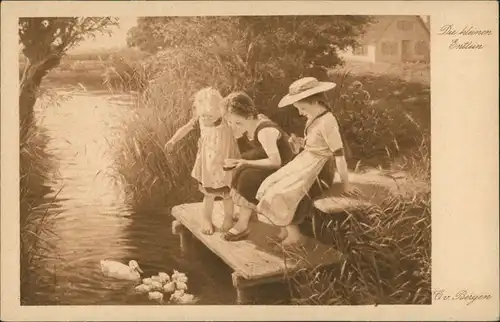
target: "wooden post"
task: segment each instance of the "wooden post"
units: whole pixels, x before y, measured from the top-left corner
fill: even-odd
[[[189,245],[190,233],[179,221],[175,220],[172,223],[172,233],[175,235],[179,235],[180,241],[180,247],[182,252],[186,254],[188,253],[189,249]]]
[[[232,278],[233,286],[235,287],[236,291],[236,300],[237,304],[248,304],[251,300],[250,296],[249,298],[248,290],[242,282],[242,277],[240,276],[235,272],[232,273]]]

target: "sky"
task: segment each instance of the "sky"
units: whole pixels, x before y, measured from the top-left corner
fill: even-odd
[[[137,17],[119,17],[120,25],[118,28],[113,28],[112,30],[113,34],[110,36],[106,35],[96,34],[96,39],[89,39],[82,42],[76,47],[71,50],[72,53],[84,52],[88,52],[94,50],[110,49],[120,47],[126,47],[126,36],[128,31],[131,27],[135,26],[137,21]]]

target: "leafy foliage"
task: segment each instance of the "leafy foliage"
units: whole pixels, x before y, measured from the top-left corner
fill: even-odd
[[[23,46],[22,52],[30,61],[40,61],[52,55],[61,55],[67,52],[71,48],[75,46],[88,37],[95,37],[96,33],[110,33],[109,27],[118,25],[118,18],[105,17],[101,18],[89,17],[71,17],[63,18],[38,17],[34,18],[19,18],[19,41]]]
[[[259,109],[281,123],[288,130],[299,127],[297,122],[304,123],[296,118],[295,111],[279,110],[275,108],[279,99],[276,93],[286,92],[289,85],[293,80],[306,75],[321,78],[327,77],[327,69],[342,63],[338,52],[350,46],[357,46],[359,37],[373,20],[370,16],[270,16],[265,17],[253,16],[229,17],[155,17],[139,18],[137,27],[132,28],[128,35],[128,44],[149,52],[174,57],[187,55],[191,58],[181,58],[179,63],[193,65],[189,77],[203,77],[205,84],[215,85],[223,80],[227,80],[219,89],[224,94],[233,89],[244,90],[253,97]],[[206,74],[219,76],[207,78]]]

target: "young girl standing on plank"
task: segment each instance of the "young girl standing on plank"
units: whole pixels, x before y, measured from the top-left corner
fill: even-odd
[[[200,126],[201,134],[198,144],[198,151],[194,167],[191,175],[198,181],[200,190],[204,195],[204,202],[202,232],[209,235],[213,234],[214,230],[212,219],[214,200],[218,197],[223,199],[224,209],[224,222],[221,230],[225,231],[231,228],[233,219],[234,206],[229,193],[232,177],[232,171],[225,171],[223,167],[225,158],[239,158],[239,152],[236,140],[224,117],[223,99],[220,93],[213,88],[209,87],[198,91],[194,97],[194,116],[188,123],[181,127],[165,145],[165,149],[170,153],[173,149],[174,145],[196,127]]]

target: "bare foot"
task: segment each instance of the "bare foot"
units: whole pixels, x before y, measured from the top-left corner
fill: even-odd
[[[231,228],[232,228],[234,223],[233,222],[234,218],[231,216],[225,216],[223,222],[221,229],[222,232],[226,232]]]
[[[214,228],[212,222],[210,218],[204,218],[202,224],[202,233],[208,235],[212,235],[214,232]]]

